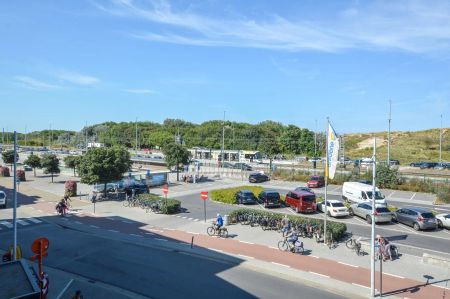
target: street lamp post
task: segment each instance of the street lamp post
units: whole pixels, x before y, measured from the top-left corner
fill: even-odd
[[[443,136],[442,131],[442,113],[440,116],[441,123],[440,124],[440,136],[439,153],[439,162],[442,163],[442,134]]]
[[[389,109],[388,126],[388,147],[387,160],[388,168],[390,165],[390,144],[391,140],[390,136],[391,126],[391,105],[392,101],[390,99],[389,101]]]

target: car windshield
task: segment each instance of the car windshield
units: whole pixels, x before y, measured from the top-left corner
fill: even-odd
[[[428,212],[424,213],[421,214],[423,218],[434,218],[434,215],[432,213]]]
[[[0,193],[0,199],[4,199],[5,198],[5,194],[4,193]]]
[[[280,199],[280,195],[277,193],[267,193],[267,198],[273,200],[278,200]]]
[[[378,207],[380,208],[376,208],[376,212],[381,213],[389,213],[390,211],[388,208],[384,207]]]
[[[383,197],[380,191],[376,191],[375,194],[375,199],[383,199]],[[372,199],[372,193],[373,192],[370,191],[366,192],[369,199]]]
[[[318,181],[319,179],[319,177],[311,177],[311,181]]]
[[[332,203],[332,206],[335,207],[344,207],[344,204],[340,202],[335,202],[337,203]]]
[[[303,201],[308,202],[314,202],[315,200],[315,196],[303,196],[302,199]]]

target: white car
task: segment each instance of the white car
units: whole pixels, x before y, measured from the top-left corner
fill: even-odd
[[[443,228],[445,228],[450,229],[450,213],[446,213],[448,214],[439,214],[435,216],[437,220],[438,224],[438,227]]]
[[[328,216],[337,217],[342,217],[349,216],[349,211],[348,211],[347,207],[344,206],[343,202],[336,200],[327,200],[327,214]],[[325,202],[323,201],[324,202],[317,203],[317,209],[323,212],[324,212],[325,208]]]
[[[0,191],[0,207],[2,208],[6,208],[7,204],[7,197],[4,191]]]

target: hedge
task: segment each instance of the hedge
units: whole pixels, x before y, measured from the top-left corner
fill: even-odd
[[[147,201],[150,205],[152,202],[156,202],[161,201],[162,205],[160,206],[161,212],[161,213],[166,214],[175,214],[180,212],[181,210],[181,202],[177,200],[169,198],[167,198],[167,200],[163,197],[155,194],[147,193],[145,194],[141,194],[136,197],[140,200]]]
[[[223,189],[219,189],[211,191],[211,198],[212,200],[229,204],[235,204],[237,203],[236,198],[236,193],[241,190],[249,190],[253,192],[256,197],[264,190],[264,188],[257,186],[241,186],[239,187],[229,188]]]
[[[241,208],[233,211],[229,214],[231,223],[237,223],[238,216],[242,215],[249,214],[266,217],[272,217],[278,219],[282,219],[285,214],[271,212],[245,208]],[[347,230],[346,224],[332,221],[327,221],[327,232],[331,232],[334,240],[337,241],[343,238]],[[289,220],[293,224],[299,224],[310,223],[314,225],[320,225],[323,227],[324,224],[322,219],[307,218],[300,216],[292,215],[288,215]]]
[[[69,180],[65,182],[65,196],[72,197],[77,195],[77,182],[72,180]]]
[[[17,179],[22,182],[26,181],[25,172],[25,171],[21,169],[17,169],[19,170],[16,170]]]
[[[8,177],[10,176],[10,172],[8,167],[0,167],[0,176],[4,177]]]

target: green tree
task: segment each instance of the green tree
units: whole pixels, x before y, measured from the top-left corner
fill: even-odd
[[[13,150],[10,150],[3,152],[2,155],[3,162],[6,164],[10,164],[12,169],[14,161],[14,152]],[[16,152],[16,161],[20,160],[19,159],[19,156]]]
[[[81,177],[81,183],[85,183],[91,185],[97,183],[104,184],[105,198],[106,196],[107,188],[107,183],[122,179],[124,173],[130,169],[131,165],[130,154],[124,147],[113,147],[111,148],[95,148],[88,151],[82,158],[79,164],[78,169],[79,174]]]
[[[41,161],[41,166],[44,170],[45,175],[46,174],[50,173],[52,178],[52,184],[53,182],[54,174],[59,174],[60,172],[59,164],[59,160],[56,155],[52,154],[46,154],[42,156]]]
[[[190,158],[190,154],[188,150],[183,146],[182,145],[171,142],[172,143],[167,143],[163,146],[162,150],[165,156],[165,161],[168,168],[170,168],[174,166],[176,166],[177,174],[177,181],[179,181],[179,167],[183,165],[188,164]]]
[[[34,172],[34,176],[36,176],[36,168],[40,168],[41,166],[41,158],[38,156],[34,154],[32,154],[28,156],[28,158],[23,162],[27,165],[28,165],[33,168]]]
[[[259,147],[260,151],[266,154],[268,157],[270,161],[270,171],[272,171],[272,161],[275,155],[280,154],[281,150],[276,136],[274,135],[266,135],[260,142]]]
[[[379,188],[387,188],[391,189],[395,188],[398,184],[398,172],[397,168],[393,167],[390,167],[386,164],[377,164],[376,173],[377,181],[376,181]]]
[[[64,159],[65,166],[69,168],[72,168],[74,173],[74,176],[76,176],[76,169],[79,165],[82,157],[77,155],[68,155],[70,156],[66,156]]]

